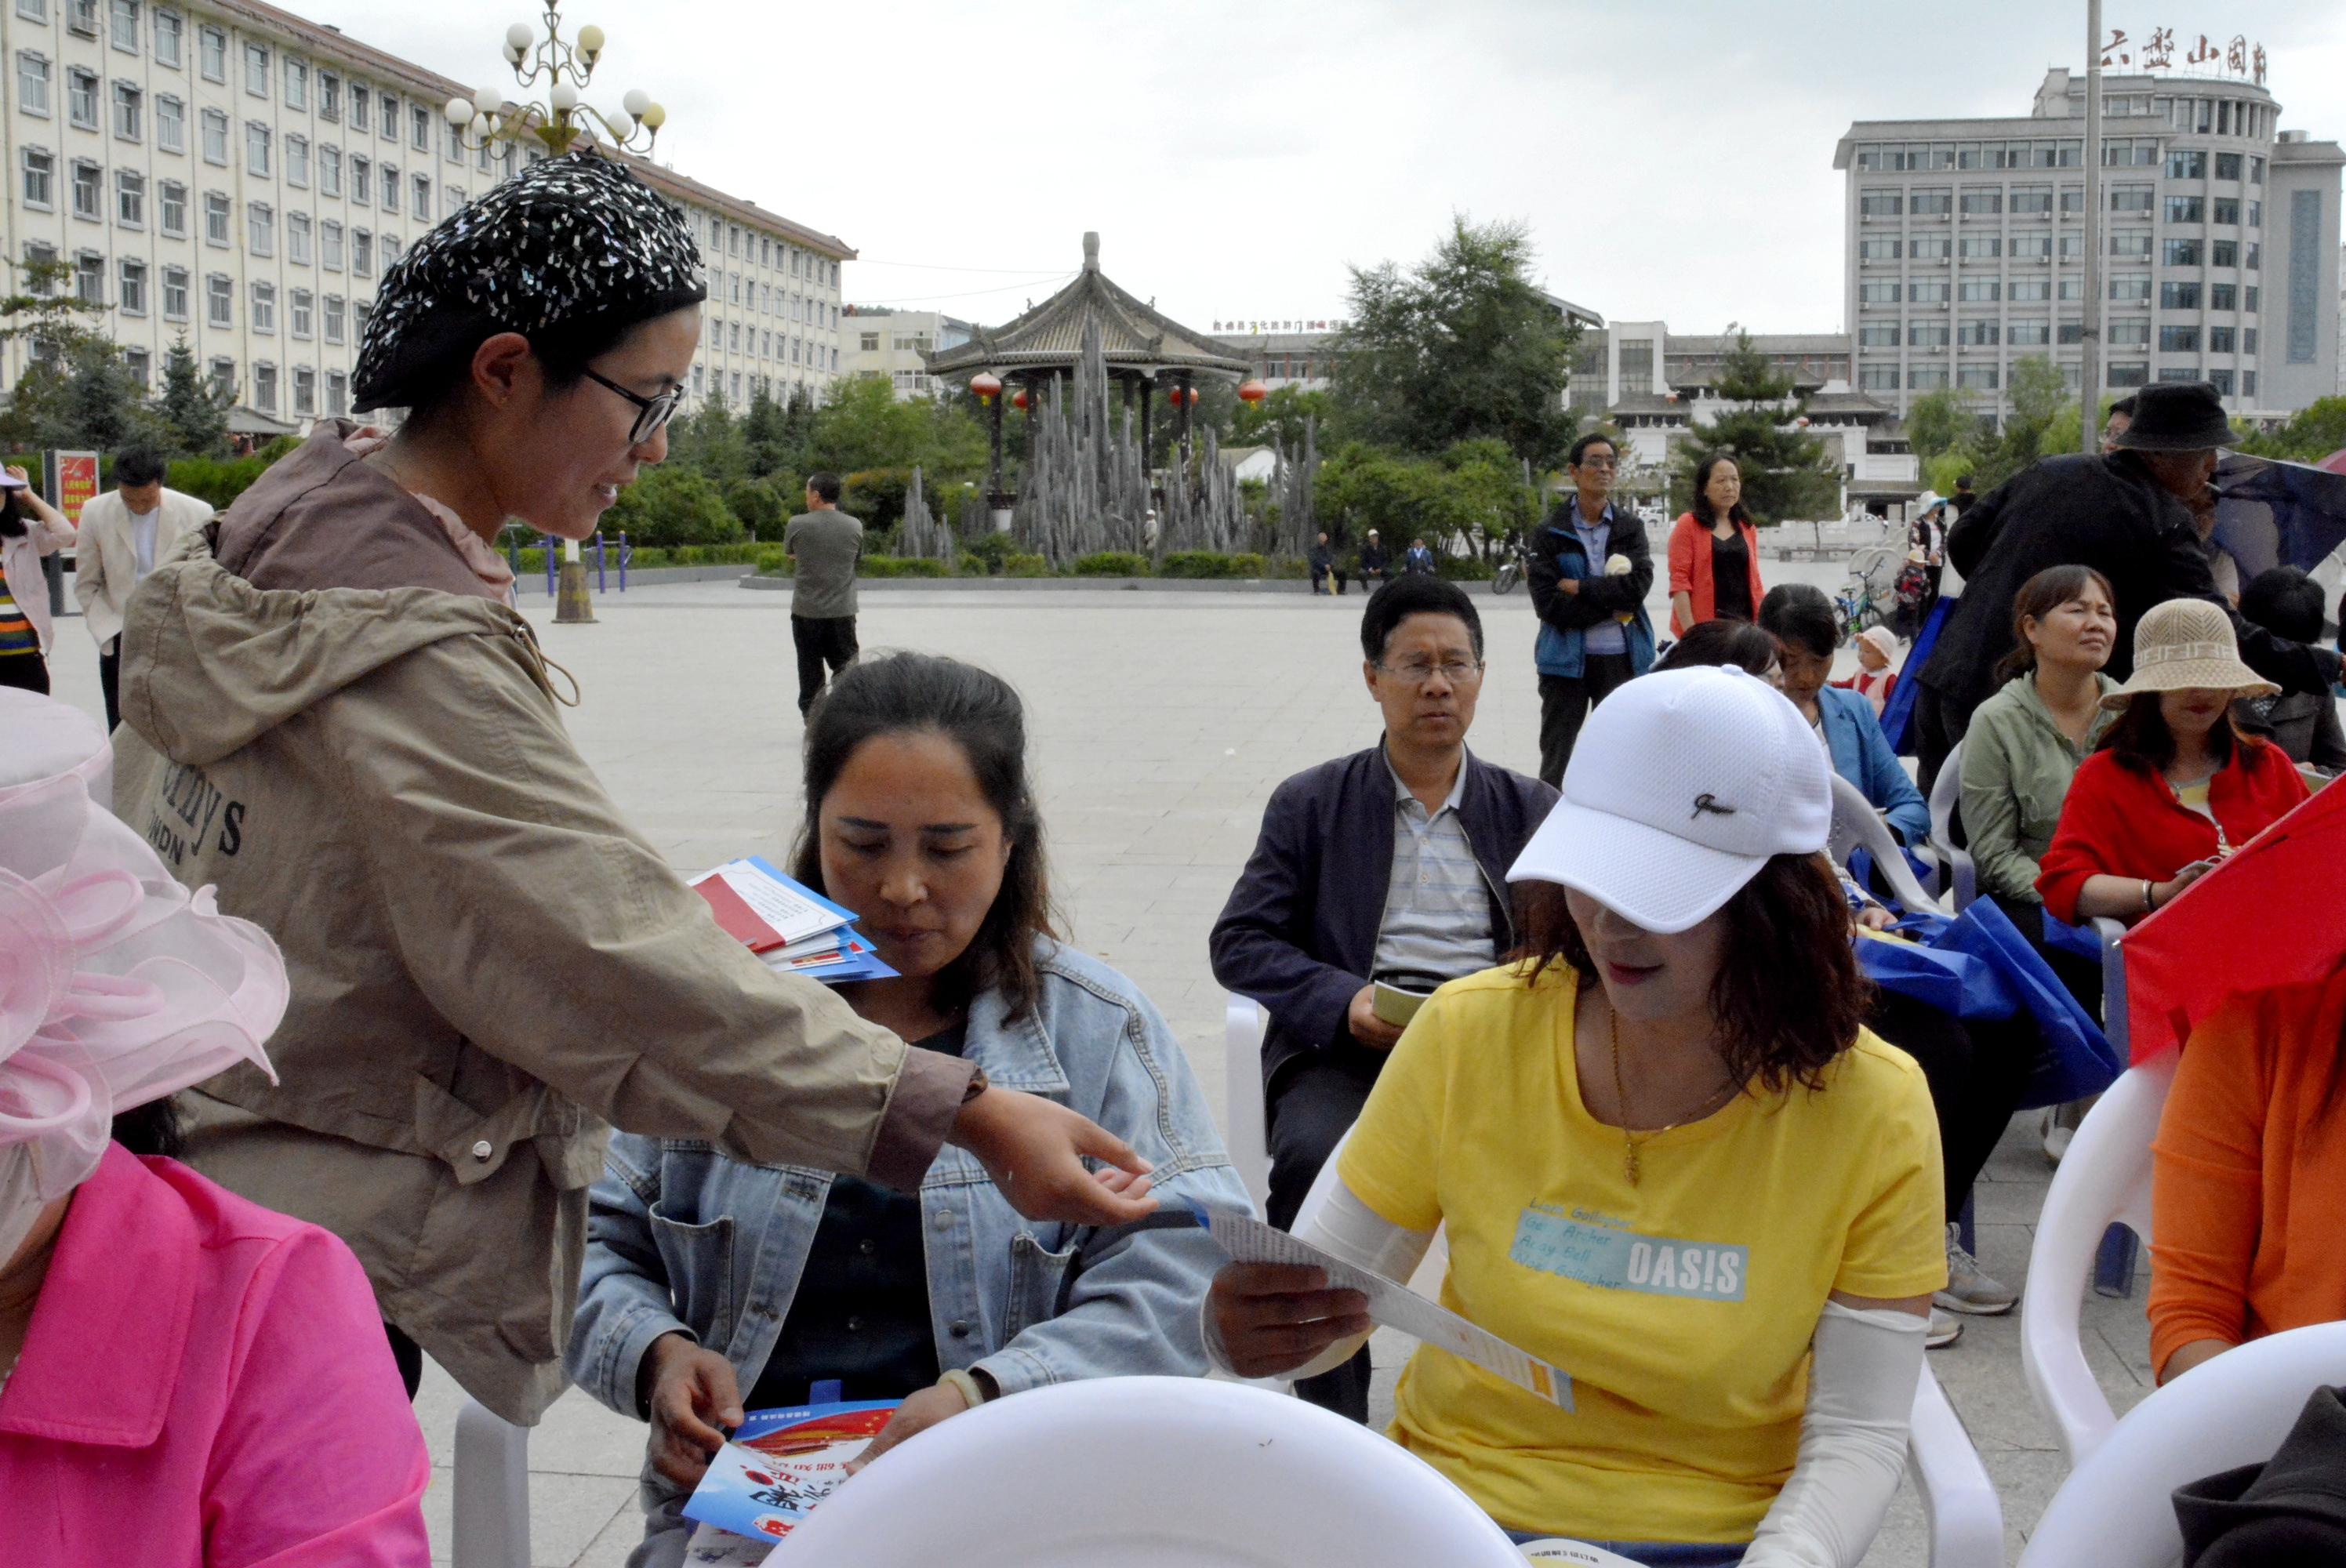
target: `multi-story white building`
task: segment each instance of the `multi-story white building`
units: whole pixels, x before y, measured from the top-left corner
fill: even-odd
[[[935,311],[906,311],[889,307],[849,305],[840,320],[837,349],[842,376],[869,376],[890,380],[898,402],[943,395],[953,384],[930,375],[923,354],[957,347],[971,341],[976,330],[973,323]]]
[[[2104,76],[2104,384],[2115,390],[2161,381],[2210,381],[2239,415],[2287,413],[2338,385],[2341,147],[2279,127],[2280,107],[2259,83],[2239,75],[2182,75],[2134,70]],[[2026,117],[1855,122],[1835,148],[1834,168],[1847,171],[1846,311],[1855,341],[1857,387],[1905,409],[1917,394],[1952,386],[1973,392],[1982,411],[2001,414],[2015,359],[2047,354],[2079,385],[2084,303],[2084,77],[2059,67],[2049,71]]]
[[[352,355],[382,273],[421,233],[515,168],[511,148],[495,157],[459,146],[441,111],[465,86],[255,0],[0,0],[0,157],[8,184],[0,209],[0,255],[68,262],[76,294],[106,307],[105,324],[139,378],[152,385],[169,349],[183,338],[213,381],[248,409],[291,426],[348,411]],[[693,371],[693,392],[743,400],[763,383],[779,393],[801,382],[819,391],[835,375],[841,263],[854,254],[843,242],[640,159],[630,166],[691,216],[709,270],[705,349]],[[0,392],[13,386],[33,349],[19,341],[0,357]]]

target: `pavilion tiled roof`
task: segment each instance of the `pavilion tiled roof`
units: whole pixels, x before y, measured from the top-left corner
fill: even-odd
[[[1231,354],[1220,341],[1175,321],[1111,281],[1098,268],[1098,235],[1085,235],[1085,265],[1076,279],[1052,297],[999,328],[978,330],[970,342],[926,354],[930,373],[949,376],[987,369],[999,372],[1073,366],[1082,354],[1087,329],[1096,328],[1110,372],[1198,371],[1241,377],[1253,373],[1252,361]]]

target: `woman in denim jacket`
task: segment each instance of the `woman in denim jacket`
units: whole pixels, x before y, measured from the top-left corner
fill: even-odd
[[[1202,1230],[1107,1232],[1023,1220],[973,1158],[948,1147],[913,1198],[810,1168],[743,1165],[700,1143],[617,1135],[592,1196],[581,1301],[566,1354],[572,1378],[608,1407],[652,1422],[643,1491],[648,1532],[631,1563],[678,1563],[686,1540],[678,1509],[722,1439],[748,1409],[807,1402],[813,1381],[841,1380],[842,1399],[903,1399],[872,1454],[978,1402],[1049,1382],[1117,1374],[1203,1374],[1198,1313],[1220,1255]],[[993,1083],[1061,1099],[1132,1143],[1153,1166],[1146,1180],[1176,1213],[1183,1203],[1248,1210],[1195,1077],[1165,1022],[1125,976],[1056,942],[1050,931],[1042,830],[1026,775],[1021,702],[1000,678],[950,659],[900,653],[851,667],[811,715],[805,765],[806,817],[792,872],[851,909],[898,978],[841,987],[855,1012],[928,1047],[967,1055]]]

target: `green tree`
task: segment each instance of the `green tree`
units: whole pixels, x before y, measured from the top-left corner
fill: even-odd
[[[108,451],[153,433],[152,421],[140,421],[142,396],[122,364],[120,352],[97,326],[104,307],[80,300],[71,290],[72,268],[66,262],[52,260],[9,263],[15,291],[0,298],[0,349],[22,340],[30,358],[0,419],[0,446],[10,449],[84,448]]]
[[[607,534],[625,531],[631,545],[658,547],[736,543],[743,539],[746,530],[726,505],[719,487],[699,473],[669,463],[644,470],[635,484],[622,490],[618,503],[606,514],[601,526]]]
[[[157,405],[158,414],[170,432],[173,450],[185,456],[211,457],[226,451],[227,394],[215,389],[203,375],[183,334],[167,354],[162,391]]]
[[[2249,436],[2241,441],[2239,449],[2257,455],[2302,462],[2317,462],[2346,447],[2346,396],[2333,396],[2316,400],[2275,430]]]
[[[697,411],[672,423],[669,438],[669,464],[695,472],[720,487],[750,476],[750,452],[740,420],[737,419],[721,392],[714,392]]]
[[[1371,269],[1352,268],[1350,325],[1337,335],[1331,406],[1341,438],[1433,457],[1463,441],[1494,437],[1542,470],[1558,463],[1577,424],[1562,398],[1577,330],[1532,281],[1533,247],[1522,222],[1473,225],[1462,215],[1429,258],[1406,275],[1389,260]]]
[[[987,434],[976,421],[951,402],[921,397],[900,402],[885,379],[858,377],[834,383],[829,399],[814,414],[806,452],[810,466],[842,473],[923,467],[933,479],[967,479],[983,472],[987,459]]]
[[[1981,423],[1967,392],[1943,388],[1923,394],[1910,404],[1902,423],[1912,450],[1920,459],[1928,460],[1948,452],[1975,436]]]
[[[1373,527],[1397,556],[1413,537],[1423,536],[1436,550],[1450,551],[1462,536],[1483,555],[1511,532],[1527,528],[1536,518],[1536,499],[1522,481],[1520,459],[1499,439],[1457,443],[1437,458],[1411,457],[1356,442],[1345,444],[1322,461],[1315,485],[1314,504],[1335,541],[1355,551]]]
[[[1840,473],[1822,440],[1805,433],[1804,403],[1790,379],[1773,371],[1747,333],[1739,330],[1736,347],[1722,357],[1716,390],[1722,405],[1708,423],[1692,426],[1689,440],[1673,455],[1670,488],[1673,507],[1683,512],[1692,502],[1694,472],[1706,457],[1722,455],[1735,459],[1742,482],[1742,504],[1756,520],[1770,522],[1821,517],[1837,511],[1840,498]]]
[[[1301,445],[1307,423],[1317,421],[1323,430],[1327,426],[1330,400],[1325,392],[1306,390],[1292,384],[1271,390],[1261,402],[1254,404],[1238,403],[1223,440],[1224,446],[1281,443],[1292,450]]]

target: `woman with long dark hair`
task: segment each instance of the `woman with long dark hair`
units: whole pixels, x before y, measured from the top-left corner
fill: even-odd
[[[1032,1225],[974,1164],[933,1178],[914,1197],[845,1176],[738,1161],[702,1143],[617,1135],[593,1196],[584,1290],[567,1360],[579,1383],[621,1413],[648,1418],[654,1481],[640,1564],[680,1562],[685,1529],[677,1510],[744,1410],[805,1403],[815,1381],[838,1381],[845,1399],[903,1400],[865,1458],[974,1405],[1048,1382],[1117,1374],[1200,1375],[1206,1368],[1198,1312],[1219,1251],[1201,1230],[1094,1238],[1076,1226]],[[839,988],[858,1016],[1006,1081],[1031,1084],[1129,1140],[1156,1167],[1158,1193],[1196,1206],[1246,1211],[1250,1202],[1221,1148],[1199,1085],[1170,1029],[1128,979],[1061,942],[1053,932],[1044,832],[1027,769],[1022,703],[1000,677],[949,658],[902,652],[860,662],[838,677],[811,710],[803,767],[806,812],[792,868],[797,878],[852,911],[895,976]],[[687,1243],[729,1234],[729,1248]]]
[[[2229,614],[2205,600],[2176,599],[2154,606],[2137,626],[2134,673],[2100,702],[2120,716],[2072,779],[2052,841],[2040,862],[2036,889],[2055,918],[2075,924],[2105,915],[2132,923],[2164,906],[2219,861],[2305,799],[2308,788],[2280,748],[2239,731],[2230,714],[2233,700],[2279,691],[2239,659]]]
[[[1620,687],[1593,712],[1566,771],[1563,797],[1509,874],[1530,894],[1519,961],[1443,986],[1415,1014],[1339,1156],[1332,1200],[1297,1234],[1354,1265],[1405,1280],[1446,1230],[1445,1305],[1576,1377],[1570,1413],[1432,1348],[1420,1349],[1401,1379],[1392,1436],[1454,1481],[1511,1532],[1588,1539],[1644,1564],[1856,1563],[1896,1490],[1932,1293],[1945,1283],[1938,1137],[1923,1074],[1861,1026],[1869,991],[1850,948],[1850,913],[1824,857],[1831,799],[1825,755],[1790,703],[1740,669],[1654,673]],[[1244,1376],[1309,1374],[1351,1355],[1367,1331],[1362,1299],[1306,1268],[1231,1265],[1209,1299],[1209,1350]]]
[[[0,473],[0,685],[47,695],[51,687],[45,659],[52,639],[48,586],[40,560],[74,543],[75,527],[32,490],[25,469],[12,464]]]
[[[1675,524],[1668,545],[1673,634],[1681,636],[1692,626],[1712,618],[1753,621],[1766,591],[1760,580],[1756,527],[1741,503],[1742,483],[1737,461],[1724,453],[1704,457],[1695,469],[1692,505]]]
[[[701,336],[702,261],[686,219],[618,162],[590,149],[534,164],[434,227],[385,276],[353,370],[355,406],[408,411],[389,441],[333,420],[274,465],[211,526],[183,538],[131,596],[123,635],[115,805],[190,884],[216,884],[219,906],[271,930],[286,950],[293,1003],[275,1044],[281,1083],[241,1068],[187,1096],[190,1161],[230,1189],[342,1235],[369,1269],[412,1386],[424,1351],[505,1420],[531,1422],[565,1387],[561,1366],[606,1126],[714,1143],[743,1159],[854,1173],[913,1190],[948,1139],[977,1158],[1034,1217],[1120,1222],[1148,1212],[1148,1198],[1102,1185],[1081,1156],[1138,1172],[1137,1156],[1062,1105],[988,1085],[973,1063],[908,1047],[809,980],[775,973],[732,940],[613,803],[563,728],[556,673],[505,595],[511,577],[492,543],[510,516],[571,541],[586,538],[645,465],[658,463]]]

